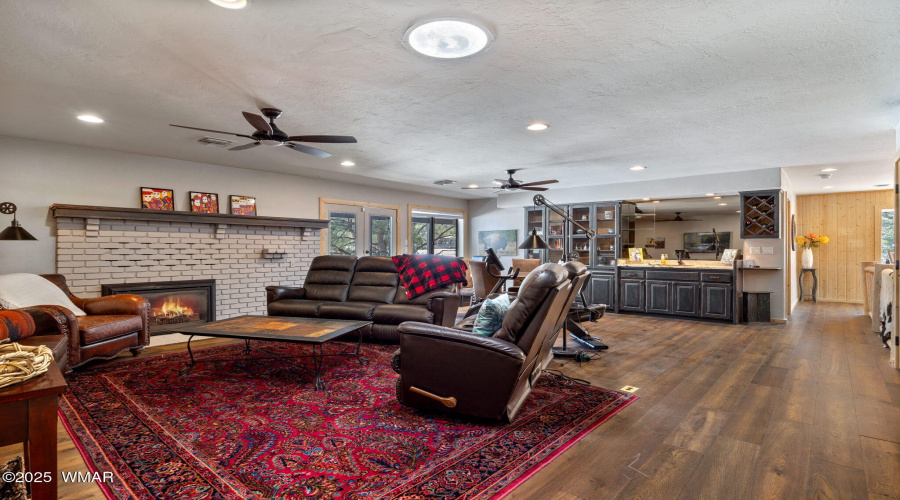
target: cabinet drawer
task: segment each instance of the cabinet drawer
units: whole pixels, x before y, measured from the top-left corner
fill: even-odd
[[[647,271],[646,278],[649,280],[686,281],[700,281],[700,272],[666,271]]]
[[[732,273],[727,273],[703,272],[705,273],[701,273],[701,277],[702,281],[707,282],[713,282],[730,283],[732,280]]]
[[[644,270],[620,270],[620,278],[644,278]]]

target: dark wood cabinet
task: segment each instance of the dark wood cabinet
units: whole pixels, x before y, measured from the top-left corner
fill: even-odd
[[[646,288],[646,312],[666,314],[670,313],[671,309],[671,295],[670,293],[671,283],[662,281],[646,281],[645,290]]]
[[[620,281],[619,309],[629,311],[638,311],[643,312],[645,308],[644,305],[644,280],[625,279]]]
[[[593,272],[590,287],[590,296],[592,304],[606,304],[610,310],[615,308],[615,273],[601,273]]]
[[[730,284],[708,283],[701,283],[701,317],[705,318],[720,319],[732,319],[732,287]]]
[[[674,282],[671,286],[670,292],[672,305],[671,308],[671,314],[685,316],[696,317],[700,315],[700,303],[699,298],[700,284],[695,282],[685,283]]]

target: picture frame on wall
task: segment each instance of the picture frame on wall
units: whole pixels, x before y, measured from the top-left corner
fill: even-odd
[[[160,211],[174,211],[174,191],[171,189],[159,188],[141,187],[141,209]]]
[[[504,230],[478,231],[478,239],[481,244],[481,250],[486,252],[487,248],[492,248],[498,256],[518,256],[518,241],[517,243],[518,230],[514,229],[508,229]]]
[[[231,195],[230,198],[231,215],[253,216],[257,216],[257,204],[255,197],[235,195]]]
[[[189,192],[190,211],[194,213],[219,213],[218,195],[216,193],[194,192]]]

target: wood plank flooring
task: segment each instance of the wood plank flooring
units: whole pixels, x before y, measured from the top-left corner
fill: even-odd
[[[828,303],[801,303],[787,325],[741,326],[634,315],[608,315],[589,329],[612,347],[589,363],[553,362],[566,373],[608,388],[636,385],[640,399],[595,430],[511,493],[508,499],[801,499],[900,498],[900,372],[887,365],[887,351],[869,330],[859,305]],[[60,471],[87,471],[67,433],[59,426]],[[60,499],[103,499],[100,489],[90,483],[60,483]],[[148,349],[145,355],[182,350],[183,344]],[[20,446],[0,448],[0,459],[5,460],[22,451]],[[127,356],[113,362],[127,362]]]

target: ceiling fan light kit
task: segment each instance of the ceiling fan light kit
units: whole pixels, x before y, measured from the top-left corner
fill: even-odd
[[[274,121],[281,116],[282,111],[275,108],[264,108],[260,110],[269,121],[262,116],[247,112],[242,113],[247,122],[257,130],[250,135],[171,124],[170,126],[200,131],[231,135],[253,140],[253,142],[229,148],[229,151],[239,151],[253,148],[262,144],[270,146],[284,146],[296,151],[327,159],[332,154],[319,149],[296,143],[303,142],[328,143],[357,143],[356,139],[351,136],[314,135],[302,136],[290,136],[278,128]]]

